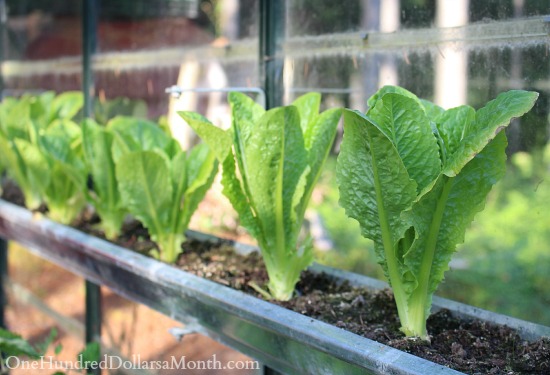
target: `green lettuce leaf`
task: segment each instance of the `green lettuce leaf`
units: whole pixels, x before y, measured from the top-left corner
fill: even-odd
[[[88,201],[94,206],[101,220],[100,226],[108,239],[114,239],[120,232],[126,212],[122,202],[115,174],[115,165],[112,153],[112,149],[114,138],[113,134],[109,129],[100,126],[90,119],[85,119],[82,124],[82,136],[83,148],[86,164],[92,179],[93,189],[87,196]]]

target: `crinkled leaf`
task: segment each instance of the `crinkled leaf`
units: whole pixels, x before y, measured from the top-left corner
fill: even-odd
[[[5,97],[0,103],[0,134],[6,135],[6,132],[7,120],[12,109],[13,108],[20,102],[16,99],[12,97]]]
[[[115,167],[111,152],[113,140],[113,136],[111,132],[105,128],[98,126],[93,120],[87,119],[82,124],[84,153],[93,181],[93,188],[95,192],[100,199],[99,204],[107,207],[116,208],[120,200],[116,182]]]
[[[538,97],[538,93],[518,90],[512,90],[501,94],[495,99],[491,101],[484,107],[477,111],[475,120],[468,130],[467,134],[465,134],[461,143],[457,148],[455,152],[447,156],[447,161],[442,172],[449,177],[457,175],[463,167],[479,153],[504,127],[508,126],[512,118],[519,117],[526,113],[533,107],[535,102]]]
[[[45,128],[49,124],[50,118],[50,111],[56,94],[52,91],[48,91],[43,93],[38,96],[31,99],[30,110],[30,117],[34,120],[36,125],[40,128]]]
[[[165,156],[156,150],[130,152],[121,156],[116,163],[116,175],[122,200],[129,212],[141,221],[150,232],[152,239],[156,241],[158,237],[169,224],[169,217],[173,203],[172,198],[173,189],[170,162]]]
[[[16,138],[23,139],[30,141],[31,139],[31,133],[32,127],[30,115],[30,98],[22,98],[10,108],[8,113],[5,116],[4,123],[0,125],[3,127],[7,139],[12,140]]]
[[[74,220],[86,203],[84,193],[85,173],[82,175],[70,165],[62,163],[58,160],[52,159],[48,161],[51,175],[50,182],[45,188],[44,193],[44,200],[48,206],[48,216],[53,220],[63,224],[69,224]]]
[[[12,144],[12,148],[6,154],[10,159],[10,173],[24,192],[26,205],[30,209],[38,208],[40,204],[45,191],[51,180],[51,172],[49,164],[46,158],[37,146],[23,139],[15,139]]]
[[[173,140],[165,134],[163,130],[155,123],[145,120],[128,117],[124,117],[120,116],[115,118],[109,122],[107,126],[114,134],[113,151],[113,157],[116,163],[121,156],[129,152],[152,150],[160,150],[168,155],[172,155],[175,153],[168,151],[174,148]]]
[[[251,205],[240,181],[237,177],[237,173],[236,169],[234,156],[230,153],[223,162],[222,175],[223,194],[227,197],[235,210],[238,214],[241,225],[247,229],[252,236],[260,241],[262,241],[264,237],[256,218],[252,212]]]
[[[368,115],[382,132],[391,140],[398,152],[401,159],[411,178],[416,181],[419,192],[436,179],[442,166],[439,157],[439,150],[436,139],[433,135],[430,122],[418,101],[400,94],[388,93],[377,101],[375,107],[369,110]]]
[[[421,104],[425,111],[426,115],[430,121],[432,121],[436,122],[439,118],[445,111],[443,108],[429,101],[423,99],[419,99]]]
[[[321,95],[318,93],[308,93],[301,96],[294,101],[292,105],[296,107],[299,113],[300,117],[300,123],[302,131],[304,138],[311,123],[316,120],[319,114],[319,110],[321,101]]]
[[[199,114],[194,112],[183,112],[177,112],[207,145],[215,152],[219,161],[223,162],[231,150],[233,140],[230,132],[219,128],[208,121],[206,118]]]
[[[122,204],[115,173],[115,164],[112,155],[113,134],[106,128],[98,125],[92,120],[86,119],[82,124],[83,149],[88,168],[92,178],[94,195],[89,194],[88,197],[94,205],[102,221],[101,225],[107,236],[112,237],[116,236],[120,229],[125,215],[125,211]]]
[[[42,135],[39,142],[41,150],[50,163],[54,160],[59,163],[65,170],[66,175],[69,176],[76,185],[83,188],[85,185],[87,177],[87,170],[83,161],[82,142],[82,135],[80,127],[70,120],[63,121],[54,121]]]
[[[190,181],[188,181],[188,159],[186,151],[181,151],[170,161],[171,182],[173,187],[172,194],[172,199],[174,203],[173,207],[173,212],[179,213],[183,209],[184,203],[182,199]]]
[[[247,161],[248,166],[246,178],[257,215],[265,229],[270,228],[287,239],[292,235],[293,230],[291,221],[292,198],[300,177],[307,166],[307,154],[304,147],[298,114],[295,107],[282,107],[268,111],[260,120],[245,145],[244,156]],[[289,223],[285,227],[284,223]]]
[[[310,121],[305,130],[304,137],[304,145],[308,152],[308,158],[309,172],[307,176],[307,180],[303,197],[299,205],[298,211],[303,213],[306,209],[313,190],[321,174],[323,166],[329,154],[335,138],[339,121],[343,111],[339,108],[325,111]]]
[[[469,129],[472,125],[476,116],[475,111],[472,107],[464,105],[445,111],[439,118],[437,122],[437,128],[444,142],[446,154],[451,155],[455,153],[459,147],[465,135],[469,134]]]
[[[57,119],[71,119],[79,112],[83,105],[84,101],[82,92],[78,91],[68,91],[59,95],[52,101],[51,105],[49,123]]]
[[[405,215],[411,218],[418,233],[418,238],[405,258],[406,263],[415,275],[420,276],[423,257],[426,247],[436,208],[446,184],[451,184],[450,191],[444,207],[444,212],[437,236],[437,243],[430,271],[428,289],[429,302],[426,306],[426,314],[428,314],[431,303],[431,297],[442,280],[446,271],[457,244],[464,242],[465,232],[473,220],[475,215],[484,208],[486,198],[493,185],[504,175],[506,164],[506,157],[505,150],[507,143],[505,135],[503,131],[492,141],[473,159],[463,168],[460,174],[453,178],[442,176],[432,190],[413,206],[412,210]]]
[[[232,92],[227,96],[231,107],[232,117],[233,143],[234,145],[237,164],[243,176],[243,185],[246,194],[250,196],[250,191],[247,178],[248,174],[248,162],[245,150],[245,146],[249,141],[249,139],[261,117],[265,114],[264,108],[259,105],[247,96],[241,93]],[[249,202],[254,205],[254,201]]]
[[[233,122],[241,123],[242,122],[247,122],[253,124],[255,124],[266,111],[263,107],[255,102],[249,97],[243,93],[235,92],[231,92],[228,96],[228,100],[230,104],[233,118],[232,117]]]
[[[410,177],[392,141],[367,118],[360,113],[344,109],[344,136],[337,164],[337,177],[340,193],[340,205],[345,208],[347,215],[357,220],[360,224],[363,236],[371,239],[377,243],[380,251],[382,244],[387,245],[392,248],[403,236],[405,232],[410,226],[410,222],[404,221],[401,217],[401,213],[412,205],[416,197],[416,183]],[[379,254],[383,259],[385,254]]]
[[[399,86],[395,86],[387,85],[378,90],[375,94],[370,97],[367,101],[369,108],[375,107],[378,101],[383,98],[386,94],[390,94],[394,93],[415,100],[418,104],[422,106],[422,103],[415,94]]]
[[[193,214],[211,186],[217,173],[218,162],[214,153],[206,144],[199,144],[190,151],[187,160],[187,165],[186,169],[188,185],[183,197],[184,204],[183,208],[182,217],[180,223],[180,230],[186,229]]]

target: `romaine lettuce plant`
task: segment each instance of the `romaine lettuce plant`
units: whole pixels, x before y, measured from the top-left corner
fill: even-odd
[[[183,151],[178,143],[164,133],[156,124],[146,121],[120,117],[111,121],[108,127],[115,135],[112,148],[115,164],[116,177],[123,205],[129,212],[142,222],[159,248],[159,254],[154,254],[167,263],[174,263],[182,250],[181,245],[185,238],[184,233],[194,212],[210,187],[217,172],[218,163],[214,154],[206,145],[199,145],[188,151]]]
[[[80,127],[74,122],[67,120],[56,120],[50,124],[46,130],[40,133],[37,147],[31,144],[22,152],[27,166],[39,159],[39,154],[47,162],[41,165],[41,171],[44,175],[44,180],[40,181],[41,193],[48,208],[48,216],[54,220],[63,224],[69,224],[74,220],[86,204],[85,190],[88,173],[84,160],[82,146],[82,133]]]
[[[3,152],[3,162],[10,176],[16,181],[23,192],[26,206],[30,209],[36,209],[46,197],[43,197],[46,187],[50,182],[50,175],[60,169],[55,167],[56,171],[49,170],[54,163],[52,159],[47,160],[44,147],[53,143],[47,140],[42,143],[41,139],[45,134],[47,138],[51,138],[52,134],[59,131],[59,126],[54,124],[60,121],[69,120],[77,114],[83,103],[82,94],[77,92],[67,92],[57,96],[52,92],[46,92],[38,96],[24,96],[18,99],[12,98],[6,98],[0,106],[0,147]],[[59,190],[64,183],[59,182]],[[58,130],[49,130],[54,127]]]
[[[348,215],[359,222],[364,236],[373,240],[377,254],[394,293],[402,330],[406,336],[417,336],[428,341],[426,321],[430,311],[433,293],[443,278],[456,245],[463,242],[465,231],[477,212],[483,209],[487,195],[494,184],[503,176],[505,169],[507,139],[503,130],[513,118],[521,116],[532,108],[537,98],[538,93],[514,90],[502,94],[477,111],[467,105],[445,110],[419,98],[402,88],[389,86],[383,88],[368,101],[370,108],[366,114],[350,110],[344,110],[344,137],[337,163],[337,180],[340,192],[340,202]]]
[[[319,114],[320,94],[312,93],[300,97],[290,106],[276,108],[266,111],[251,99],[241,93],[230,93],[229,100],[232,111],[232,127],[226,131],[216,127],[199,114],[188,112],[178,112],[208,145],[216,151],[219,159],[223,164],[222,182],[224,195],[228,198],[239,215],[241,223],[258,242],[269,278],[268,293],[256,285],[257,290],[270,298],[285,300],[291,299],[300,274],[314,259],[310,238],[299,238],[305,212],[314,187],[333,142],[341,113],[341,109],[332,109]]]
[[[36,163],[27,164],[23,158],[24,154],[23,152],[27,145],[32,145],[31,138],[31,133],[32,125],[30,115],[30,97],[24,97],[20,99],[6,98],[0,106],[0,147],[2,154],[3,163],[6,168],[8,175],[16,181],[24,194],[26,206],[30,209],[35,209],[39,207],[42,202],[40,184],[43,179],[43,170],[44,162],[40,156]]]
[[[82,138],[84,154],[87,167],[92,179],[92,189],[87,190],[87,199],[94,207],[101,220],[99,227],[104,231],[105,235],[108,239],[116,238],[120,232],[126,213],[121,197],[115,175],[115,165],[112,152],[114,136],[111,130],[105,127],[99,125],[90,119],[85,119],[82,124]]]

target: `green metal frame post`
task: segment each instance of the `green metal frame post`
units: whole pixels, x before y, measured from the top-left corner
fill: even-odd
[[[5,282],[7,281],[8,259],[8,252],[7,254],[8,242],[4,238],[0,237],[0,328],[7,328],[5,317],[5,308],[7,304],[7,297],[5,287]],[[7,21],[7,13],[5,0],[0,0],[0,64],[4,61],[6,48],[5,25]],[[2,74],[0,70],[0,100],[3,100],[3,91],[4,87]],[[2,177],[0,173],[0,180]]]
[[[6,59],[7,44],[6,25],[8,16],[7,11],[5,0],[0,0],[0,65]],[[0,70],[0,100],[2,100],[4,96],[4,85],[3,76]]]
[[[5,316],[5,309],[7,305],[7,296],[5,288],[5,283],[7,282],[8,274],[8,242],[4,238],[0,237],[0,328],[6,329],[7,327]]]
[[[83,45],[82,56],[83,93],[84,99],[84,104],[83,111],[84,117],[93,117],[93,100],[95,94],[92,67],[92,57],[96,50],[97,40],[97,24],[99,4],[99,0],[84,0],[82,11],[82,41]],[[101,287],[87,280],[85,282],[85,291],[86,295],[85,299],[86,313],[85,311],[86,343],[100,342],[101,334]],[[95,374],[100,374],[101,370],[97,368],[88,370],[88,373]],[[97,358],[98,363],[101,358]]]
[[[282,54],[282,44],[284,40],[286,21],[286,0],[260,0],[259,7],[259,48],[260,54],[259,58],[260,78],[260,83],[263,87],[266,97],[266,110],[283,104],[283,96],[284,92],[283,79],[284,60]],[[262,369],[262,375],[277,375],[281,373],[264,365]]]
[[[267,109],[282,105],[284,89],[283,84],[283,76],[284,60],[281,53],[285,33],[286,5],[286,0],[260,0],[259,7],[260,18],[259,23],[260,77],[260,81],[266,94],[266,107]]]

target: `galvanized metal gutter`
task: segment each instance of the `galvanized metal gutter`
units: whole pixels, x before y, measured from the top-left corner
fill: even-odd
[[[157,261],[41,217],[36,216],[24,209],[0,200],[0,236],[18,242],[27,247],[34,253],[96,283],[107,286],[117,293],[131,300],[142,303],[211,337],[283,373],[292,374],[391,374],[395,375],[460,374],[455,371],[367,339],[319,321],[301,315],[213,282],[200,278]],[[526,332],[539,333],[538,336],[550,335],[550,328],[527,324]],[[370,283],[369,279],[351,274],[350,280],[357,284]],[[348,278],[347,274],[335,270],[316,266],[336,276]],[[477,315],[480,310],[475,309],[472,315]],[[375,287],[384,285],[374,281]],[[212,237],[202,236],[206,240]]]

